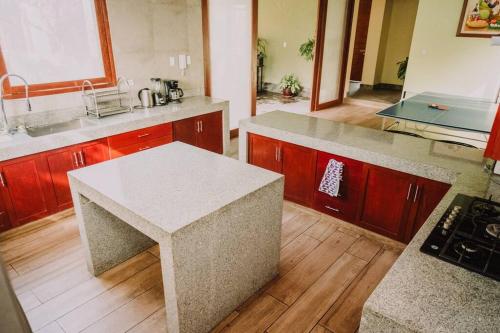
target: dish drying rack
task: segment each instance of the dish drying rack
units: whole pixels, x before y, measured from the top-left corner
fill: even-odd
[[[132,111],[132,98],[129,84],[124,78],[120,78],[119,77],[116,88],[97,92],[96,91],[93,85],[89,80],[85,80],[82,85],[82,96],[87,115],[90,115],[99,118]],[[123,90],[124,86],[127,89]],[[85,90],[87,86],[89,89]]]

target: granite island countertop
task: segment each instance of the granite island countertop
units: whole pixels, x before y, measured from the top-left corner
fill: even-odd
[[[32,137],[25,133],[18,132],[12,135],[9,141],[0,141],[0,161],[6,160],[81,143],[138,129],[192,117],[217,111],[223,111],[223,144],[225,153],[229,145],[229,102],[223,100],[202,96],[183,98],[183,102],[179,104],[172,103],[164,106],[155,107],[147,110],[134,110],[130,112],[106,117],[99,119],[85,116],[83,110],[77,111],[76,115],[70,112],[66,113],[62,110],[42,112],[25,114],[27,126],[36,126],[62,122],[79,117],[85,121],[85,127],[38,137]],[[12,121],[19,124],[19,116]]]
[[[239,156],[241,160],[247,160],[247,133],[249,132],[339,155],[419,176],[452,184],[451,188],[407,247],[364,305],[360,332],[497,332],[500,325],[500,283],[496,281],[421,253],[419,248],[454,198],[459,193],[474,196],[484,197],[492,189],[489,176],[482,169],[482,151],[465,147],[345,124],[303,115],[275,111],[240,122]]]

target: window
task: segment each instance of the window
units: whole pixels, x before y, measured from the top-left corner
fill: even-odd
[[[6,73],[15,73],[25,78],[29,84],[30,96],[47,95],[81,90],[82,81],[89,79],[97,89],[116,85],[116,80],[105,0],[34,0],[12,1],[0,1],[0,76]],[[19,85],[18,81],[13,81],[11,85],[9,80],[5,80],[3,89],[7,98],[16,98],[24,96],[24,87]]]

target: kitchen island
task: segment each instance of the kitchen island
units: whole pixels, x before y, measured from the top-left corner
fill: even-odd
[[[402,254],[364,305],[359,332],[497,332],[500,307],[500,283],[494,280],[434,258],[419,251],[421,245],[458,193],[474,196],[484,197],[488,190],[490,178],[482,169],[482,152],[474,149],[339,123],[307,116],[275,111],[240,122],[239,159],[246,162],[249,156],[249,133],[319,151],[408,174],[450,184],[450,188],[440,201]],[[279,149],[276,154],[276,160],[282,160]]]
[[[207,332],[245,300],[278,274],[283,194],[283,176],[247,164],[182,143],[171,144],[70,172],[71,188],[82,241],[89,271],[96,276],[159,242],[168,329],[169,332]]]

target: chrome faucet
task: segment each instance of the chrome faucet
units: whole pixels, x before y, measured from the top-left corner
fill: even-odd
[[[31,104],[29,98],[29,92],[28,90],[29,86],[27,82],[24,78],[19,75],[6,73],[1,77],[0,78],[0,106],[2,113],[2,117],[3,127],[0,131],[1,134],[9,134],[10,129],[9,128],[7,117],[5,109],[3,91],[3,83],[6,78],[11,77],[16,77],[22,81],[23,81],[25,90],[25,99],[27,107],[27,111],[31,111]]]

